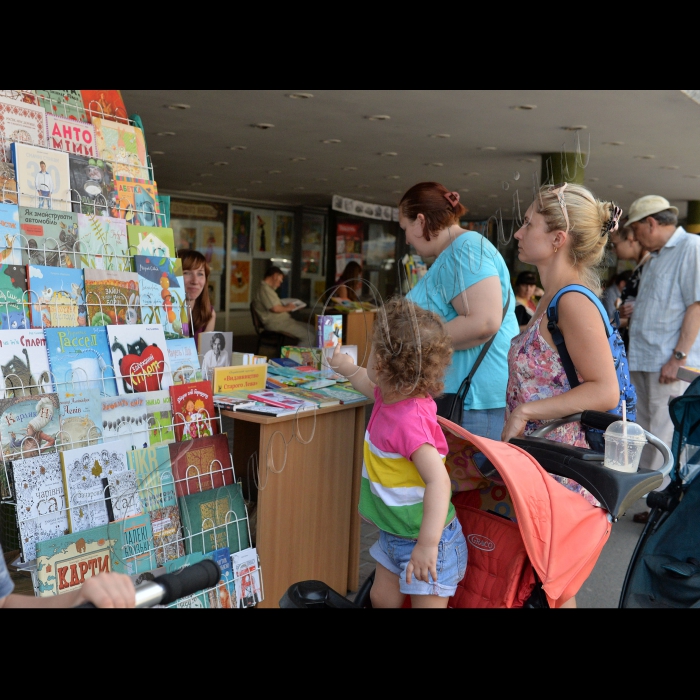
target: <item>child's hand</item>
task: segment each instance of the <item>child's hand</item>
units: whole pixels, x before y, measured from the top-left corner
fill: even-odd
[[[346,377],[354,372],[357,368],[353,360],[349,355],[342,353],[340,343],[334,347],[334,353],[328,361],[328,363],[334,371]]]
[[[407,566],[406,573],[406,580],[407,584],[411,584],[411,577],[413,573],[417,580],[430,583],[429,573],[433,582],[437,582],[437,576],[436,565],[438,546],[425,546],[417,542],[412,552],[411,558]]]

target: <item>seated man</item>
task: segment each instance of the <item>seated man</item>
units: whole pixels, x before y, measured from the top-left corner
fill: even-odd
[[[298,344],[303,347],[316,347],[315,333],[309,325],[296,321],[291,317],[290,312],[295,308],[293,304],[283,305],[276,291],[281,285],[284,279],[284,275],[280,268],[272,266],[267,269],[253,300],[253,307],[260,317],[266,330],[286,333],[298,338]]]

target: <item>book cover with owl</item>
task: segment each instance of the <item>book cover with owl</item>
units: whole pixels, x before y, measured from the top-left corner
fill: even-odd
[[[16,176],[20,206],[35,207],[40,209],[71,212],[69,155],[66,153],[23,143],[14,142],[11,147]]]
[[[19,206],[20,247],[24,264],[42,265],[75,268],[79,267],[78,246],[79,234],[77,215],[70,211],[55,211],[24,206]]]
[[[112,524],[95,527],[76,533],[65,535],[36,543],[38,591],[40,597],[59,595],[79,589],[86,580],[103,572],[115,571],[121,573],[126,573],[126,568],[121,559],[114,556],[118,544],[119,524]]]
[[[142,319],[145,324],[151,323],[162,324],[166,339],[189,336],[188,313],[185,293],[182,262],[179,258],[175,258],[147,255],[134,255],[134,266],[139,279],[139,287]]]
[[[165,227],[164,218],[161,214],[158,199],[158,189],[155,181],[121,176],[115,176],[114,181],[114,190],[116,194],[116,216],[125,220],[127,224],[139,227]]]
[[[59,417],[59,401],[57,393],[45,393],[0,399],[0,441],[4,461],[32,457],[49,452],[55,452],[60,428]]]
[[[27,268],[28,296],[29,300],[31,327],[37,329],[77,327],[87,325],[87,307],[85,301],[85,291],[83,270],[79,269],[29,264]]]
[[[58,452],[53,452],[34,457],[13,460],[13,474],[22,561],[28,562],[36,559],[36,543],[69,533],[62,473]]]
[[[55,388],[79,391],[91,389],[97,390],[101,396],[116,396],[118,392],[115,372],[112,363],[112,357],[106,327],[45,328],[42,335],[45,339],[45,345]]]
[[[21,248],[23,244],[20,233],[21,235],[19,220],[19,209],[17,205],[0,200],[0,262],[4,264],[19,265],[23,264]]]
[[[89,268],[119,271],[132,271],[133,262],[129,247],[127,236],[126,222],[122,219],[109,216],[99,216],[92,214],[78,214],[79,244],[79,266],[84,269]]]
[[[125,440],[112,440],[98,445],[61,451],[60,456],[68,514],[69,531],[73,533],[109,523],[109,518],[102,479],[116,472],[121,472],[128,469],[126,453],[132,448],[130,442]]]
[[[26,267],[21,265],[0,264],[0,329],[27,329],[30,324],[28,315]]]
[[[88,326],[96,326],[134,324],[141,323],[141,316],[138,275],[134,272],[106,270],[85,268],[83,272],[85,280],[85,299],[87,307]]]

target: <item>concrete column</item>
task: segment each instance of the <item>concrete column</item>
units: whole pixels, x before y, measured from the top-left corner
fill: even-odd
[[[700,200],[692,200],[688,201],[687,218],[687,222],[684,228],[690,233],[700,233]]]
[[[554,153],[546,153],[541,156],[541,183],[559,184],[564,182],[568,182],[576,184],[583,184],[585,172],[577,160],[578,154],[570,152],[558,152]]]

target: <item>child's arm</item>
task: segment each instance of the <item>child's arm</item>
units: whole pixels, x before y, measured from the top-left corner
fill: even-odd
[[[425,443],[410,456],[426,486],[423,503],[423,518],[417,542],[406,570],[406,580],[410,585],[412,573],[419,580],[429,583],[429,572],[433,582],[437,581],[436,565],[438,546],[444,528],[451,495],[451,483],[445,466],[436,448],[432,445]]]
[[[359,391],[369,398],[374,398],[374,390],[375,384],[368,378],[366,368],[357,366],[349,355],[342,353],[340,345],[336,345],[332,356],[329,361],[330,367],[336,372],[349,379],[354,389]]]

